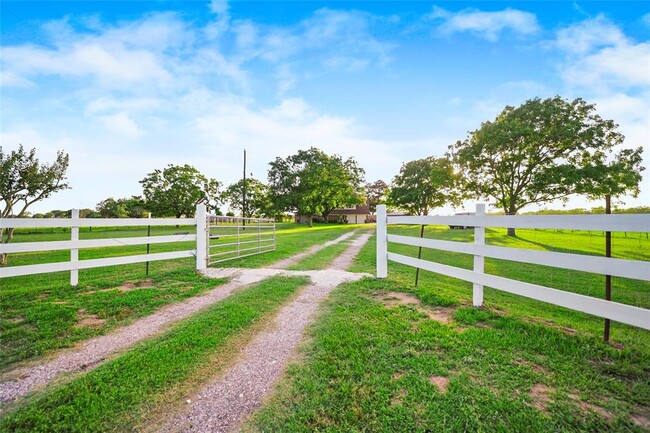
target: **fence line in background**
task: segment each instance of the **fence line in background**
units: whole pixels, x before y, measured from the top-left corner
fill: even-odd
[[[78,283],[78,270],[83,269],[183,258],[196,256],[196,250],[188,250],[149,254],[143,254],[83,260],[79,260],[79,249],[104,247],[140,245],[197,241],[202,238],[205,245],[205,236],[187,235],[175,235],[79,240],[79,227],[170,226],[174,225],[197,226],[197,218],[179,218],[143,219],[135,218],[99,219],[79,218],[79,209],[72,209],[72,218],[35,219],[31,218],[10,218],[0,219],[0,227],[13,228],[61,227],[70,228],[71,238],[67,241],[29,242],[9,244],[0,244],[0,253],[16,253],[70,250],[70,260],[65,262],[48,263],[31,265],[0,267],[0,278],[66,271],[70,271],[70,284],[75,287]],[[205,227],[205,205],[198,205],[197,212],[203,207],[203,224]],[[198,221],[202,220],[197,213]]]
[[[645,214],[623,215],[553,215],[531,216],[484,216],[484,205],[478,204],[475,215],[449,216],[387,216],[384,204],[377,207],[377,278],[385,278],[388,274],[388,260],[468,281],[473,283],[473,306],[483,305],[483,285],[497,289],[650,330],[650,310],[501,277],[484,274],[484,258],[488,257],[594,273],[650,281],[650,266],[649,262],[583,255],[502,247],[485,245],[485,227],[592,230],[639,232],[650,232],[650,215]],[[386,234],[388,224],[431,225],[446,225],[474,227],[475,237],[473,244]],[[388,252],[388,242],[474,255],[473,271]]]

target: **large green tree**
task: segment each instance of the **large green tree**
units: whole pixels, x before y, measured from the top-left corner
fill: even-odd
[[[534,98],[517,107],[507,106],[495,120],[484,122],[478,130],[471,132],[466,139],[449,147],[449,154],[466,181],[464,187],[467,193],[477,198],[494,198],[495,205],[510,215],[515,214],[527,205],[566,199],[580,190],[586,179],[593,175],[614,147],[621,144],[624,138],[614,121],[601,118],[596,112],[595,106],[579,98],[572,101],[557,96],[549,99]],[[515,236],[515,229],[509,229],[509,235]],[[624,169],[630,165],[624,164],[618,167]]]
[[[309,217],[309,225],[312,226],[312,216],[316,214],[325,217],[334,209],[363,203],[364,199],[363,188],[364,170],[360,168],[354,158],[343,160],[339,155],[329,155],[318,149],[313,147],[307,150],[300,150],[296,154],[283,158],[278,157],[275,161],[271,162],[268,177],[272,203],[278,210],[293,212]]]
[[[602,199],[608,197],[617,198],[623,195],[630,195],[637,198],[639,191],[639,185],[642,179],[641,172],[646,169],[641,165],[643,149],[641,146],[635,149],[623,149],[617,154],[608,160],[603,157],[584,169],[582,178],[580,180],[577,187],[577,193],[586,195],[591,199]]]
[[[116,199],[110,197],[98,203],[96,209],[99,214],[102,218],[142,218],[147,216],[146,204],[143,198],[139,196],[131,196],[133,197]]]
[[[449,204],[455,205],[459,203],[461,196],[458,189],[459,177],[454,171],[452,164],[447,158],[440,158],[428,157],[422,159],[414,160],[403,164],[399,173],[394,177],[387,196],[387,201],[389,205],[417,215],[427,215],[432,209]]]
[[[224,203],[228,204],[230,209],[237,212],[247,218],[271,216],[273,214],[272,209],[272,204],[269,195],[269,188],[265,184],[258,180],[253,178],[246,178],[246,209],[243,213],[243,203],[244,183],[243,179],[229,186],[224,192],[222,196]]]
[[[179,166],[170,164],[162,170],[156,169],[139,182],[143,185],[143,193],[146,203],[146,207],[152,212],[153,216],[162,217],[194,217],[196,205],[201,203],[206,205],[209,211],[216,211],[219,195],[220,182],[215,179],[209,178],[202,174],[195,168],[189,165]]]
[[[21,144],[18,149],[7,153],[0,145],[0,218],[22,217],[26,215],[27,209],[33,204],[49,197],[56,192],[70,188],[65,175],[69,164],[69,155],[61,151],[57,152],[57,156],[52,164],[40,163],[36,155],[35,149],[26,152]],[[13,237],[14,229],[3,225],[0,229],[0,243],[10,243]],[[0,265],[7,264],[7,254],[0,254]]]
[[[365,184],[366,199],[371,213],[376,213],[376,206],[379,204],[385,203],[389,185],[382,180],[377,180],[370,183]]]

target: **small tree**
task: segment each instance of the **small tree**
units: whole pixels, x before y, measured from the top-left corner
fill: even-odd
[[[65,174],[69,164],[69,156],[62,151],[57,152],[57,157],[52,164],[40,163],[36,157],[35,148],[27,153],[21,144],[18,149],[7,154],[0,145],[0,218],[24,217],[28,207],[37,202],[46,199],[56,192],[69,188]],[[13,237],[14,229],[10,227],[0,227],[0,243],[10,243]],[[0,255],[0,265],[7,264],[8,257],[6,253]]]
[[[154,216],[179,218],[183,216],[194,217],[196,205],[201,203],[205,204],[209,211],[216,211],[218,202],[220,182],[214,179],[206,177],[195,168],[189,165],[178,166],[170,164],[162,170],[156,169],[139,182],[143,185],[143,194],[146,202],[146,206]]]
[[[385,203],[388,190],[388,184],[382,180],[378,180],[371,183],[367,183],[365,186],[366,196],[366,200],[369,206],[369,210],[372,214],[376,212],[376,206],[379,204]]]
[[[272,204],[269,195],[268,187],[259,180],[252,178],[246,178],[246,211],[244,217],[248,218],[268,216],[272,215]],[[243,193],[244,182],[243,179],[227,187],[222,196],[223,202],[228,204],[231,209],[237,211],[242,215]]]
[[[308,150],[301,150],[296,154],[283,159],[279,157],[271,163],[268,175],[271,201],[277,211],[295,212],[309,217],[309,226],[312,226],[312,216],[317,213],[325,218],[334,209],[363,203],[363,190],[362,186],[364,170],[360,168],[354,158],[344,160],[338,155],[329,155],[313,147]]]
[[[577,192],[582,181],[593,173],[593,168],[612,147],[623,143],[623,137],[612,120],[604,120],[595,111],[595,106],[580,99],[569,101],[558,96],[544,100],[537,98],[527,101],[518,108],[507,106],[493,122],[485,122],[466,139],[450,146],[449,152],[456,166],[464,175],[466,192],[477,197],[494,198],[497,206],[510,216],[527,205],[547,202],[559,199],[566,200],[568,196]],[[515,229],[508,229],[508,235],[515,236]]]
[[[388,192],[387,201],[390,205],[417,215],[427,215],[431,209],[442,206],[448,203],[455,205],[459,203],[461,196],[458,191],[459,176],[455,174],[451,162],[445,158],[426,157],[428,158],[411,161],[402,165],[399,174],[395,176]]]

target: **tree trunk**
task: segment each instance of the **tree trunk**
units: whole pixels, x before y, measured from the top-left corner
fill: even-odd
[[[312,228],[313,226],[313,215],[310,214],[308,218],[308,227]]]
[[[10,243],[13,238],[14,228],[10,228],[4,229],[4,228],[0,230],[0,243],[2,243],[6,244]],[[0,265],[7,265],[8,263],[8,253],[4,253],[0,254]],[[6,229],[6,234],[5,232]]]
[[[516,237],[516,232],[515,228],[509,227],[507,230],[507,235],[510,237]],[[517,213],[514,211],[510,211],[505,213],[507,214],[505,215],[514,215]]]

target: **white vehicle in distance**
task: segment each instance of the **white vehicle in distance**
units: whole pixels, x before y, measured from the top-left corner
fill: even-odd
[[[449,228],[452,229],[469,229],[474,228],[473,226],[455,225],[449,225]],[[456,216],[472,215],[476,215],[475,214],[474,212],[461,212],[459,213],[455,213]]]

